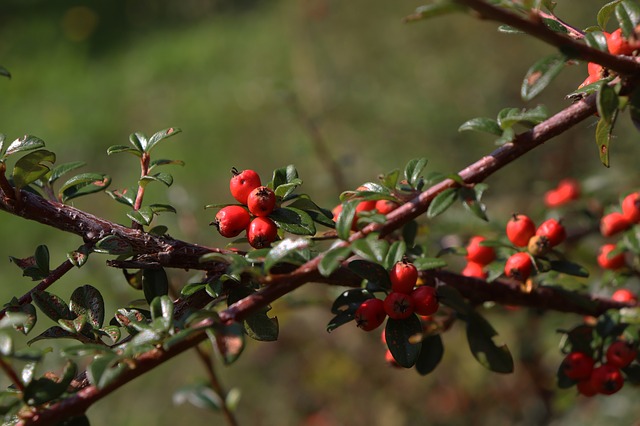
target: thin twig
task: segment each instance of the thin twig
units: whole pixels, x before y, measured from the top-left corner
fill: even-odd
[[[15,371],[12,366],[5,362],[4,359],[0,358],[0,367],[10,379],[12,383],[17,387],[15,388],[21,392],[24,392],[24,386],[22,382]]]
[[[229,408],[226,401],[226,393],[218,377],[214,368],[214,362],[210,355],[203,350],[200,346],[195,346],[195,350],[199,358],[206,369],[210,384],[215,393],[220,397],[220,403],[223,414],[227,423],[232,426],[238,426],[238,423],[233,413]]]

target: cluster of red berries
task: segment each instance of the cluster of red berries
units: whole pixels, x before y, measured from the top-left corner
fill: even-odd
[[[357,230],[357,224],[362,212],[375,212],[386,215],[400,206],[398,203],[391,200],[381,199],[383,200],[362,200],[356,207],[356,213],[353,219],[351,230]],[[334,222],[337,222],[340,215],[342,213],[343,205],[339,203],[332,211]],[[368,189],[364,186],[359,186],[356,191],[368,191]]]
[[[467,263],[461,274],[464,276],[486,279],[488,275],[485,271],[484,267],[494,261],[496,257],[496,253],[493,247],[480,245],[482,242],[486,240],[486,238],[482,236],[473,236],[469,241],[467,247],[466,246],[467,253],[466,257]]]
[[[614,211],[603,216],[600,221],[600,232],[605,237],[609,237],[624,231],[628,229],[635,224],[640,223],[640,192],[635,192],[626,196],[621,203],[621,208],[622,212]],[[616,270],[625,266],[625,260],[624,253],[617,250],[617,253],[611,254],[617,247],[615,244],[607,243],[600,247],[599,253],[597,259],[599,265],[605,269]]]
[[[565,356],[560,367],[563,374],[568,378],[576,382],[578,392],[583,395],[591,397],[597,394],[611,395],[617,392],[623,387],[624,377],[621,370],[629,366],[636,358],[638,353],[636,344],[622,339],[617,339],[608,346],[603,361],[596,367],[596,360],[588,354],[578,351],[571,352]]]
[[[636,50],[640,49],[640,41],[635,35],[628,39],[625,38],[620,28],[611,33],[603,32],[606,39],[608,49],[610,54],[617,55],[632,55]],[[579,87],[583,87],[596,82],[607,76],[608,71],[598,64],[590,62],[588,65],[588,76],[585,80]]]
[[[579,182],[577,180],[570,178],[565,178],[558,183],[557,187],[546,192],[544,196],[544,202],[546,207],[551,208],[559,207],[579,198],[581,191]]]
[[[355,320],[358,327],[366,331],[370,331],[379,327],[387,317],[394,319],[405,319],[414,314],[429,316],[435,313],[440,308],[435,288],[428,286],[416,286],[418,277],[418,270],[413,264],[404,260],[396,263],[389,273],[392,286],[391,291],[383,300],[376,298],[370,298],[361,303],[355,312]]]
[[[235,205],[230,205],[220,209],[216,216],[215,225],[222,236],[229,238],[236,237],[245,231],[250,245],[255,248],[261,248],[268,247],[277,237],[277,226],[268,216],[275,209],[277,200],[274,191],[266,186],[262,186],[259,175],[253,170],[245,170],[241,172],[234,168],[232,172],[233,176],[230,181],[230,194],[243,206]]]

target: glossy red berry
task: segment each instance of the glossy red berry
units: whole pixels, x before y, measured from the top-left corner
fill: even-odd
[[[602,246],[601,245],[599,253],[597,257],[597,261],[600,267],[604,269],[615,270],[622,268],[625,264],[625,260],[624,253],[619,253],[615,255],[611,256],[610,253],[617,248],[615,244],[606,244]]]
[[[603,68],[601,65],[593,62],[590,62],[587,64],[588,68],[588,74],[591,76],[598,76],[596,77],[602,78]]]
[[[574,179],[568,178],[560,181],[556,188],[545,193],[544,201],[546,206],[550,208],[558,207],[568,203],[569,202],[578,199],[580,195],[580,183]]]
[[[375,329],[383,323],[386,317],[386,314],[383,301],[376,298],[372,298],[364,301],[357,309],[355,313],[355,320],[358,327],[366,331],[370,331]]]
[[[609,52],[614,55],[630,55],[634,52],[634,47],[625,39],[620,28],[611,33],[609,37],[607,37],[607,45]]]
[[[482,279],[487,279],[488,275],[483,269],[485,266],[474,262],[467,262],[465,268],[461,271],[461,275],[471,277]]]
[[[401,293],[410,294],[416,284],[418,277],[418,270],[413,264],[405,261],[398,261],[392,268],[389,275],[392,285],[392,291]]]
[[[422,285],[411,292],[411,298],[413,302],[414,312],[420,315],[427,316],[432,315],[439,309],[439,304],[436,290],[434,287]]]
[[[526,247],[530,238],[535,235],[536,229],[534,222],[527,216],[522,214],[514,214],[511,219],[507,222],[506,229],[506,233],[507,237],[511,243],[518,247]]]
[[[545,221],[538,227],[536,231],[536,235],[546,237],[548,241],[550,247],[554,247],[563,242],[566,238],[566,231],[563,225],[557,220],[552,218]]]
[[[588,379],[582,380],[577,383],[577,389],[580,394],[584,396],[590,397],[595,396],[598,392],[596,388],[594,386],[589,377]]]
[[[634,293],[627,289],[619,289],[614,292],[611,298],[613,300],[618,302],[629,303],[637,303],[637,297]]]
[[[531,274],[533,265],[531,258],[527,253],[523,252],[519,252],[512,255],[507,259],[504,270],[506,276],[523,282],[527,280]]]
[[[342,211],[343,207],[343,205],[341,204],[339,204],[332,209],[333,219],[334,222],[337,222],[339,216]]]
[[[577,87],[580,88],[581,88],[597,82],[602,78],[596,75],[590,75]]]
[[[272,242],[276,240],[277,236],[277,226],[272,220],[267,217],[257,217],[252,220],[247,229],[247,237],[250,245],[254,248],[262,248],[269,247]]]
[[[626,196],[623,200],[622,205],[622,214],[629,222],[634,223],[640,223],[640,192],[636,192]]]
[[[375,209],[380,213],[385,215],[398,208],[399,204],[393,201],[389,200],[378,200],[375,204]]]
[[[614,235],[627,229],[631,226],[631,222],[621,213],[617,212],[612,212],[602,217],[600,223],[600,231],[603,236],[608,237]]]
[[[623,387],[624,379],[619,369],[612,365],[608,364],[604,364],[595,368],[592,373],[590,379],[593,386],[600,394],[610,395],[616,393]]]
[[[571,352],[565,356],[561,364],[561,369],[564,375],[570,379],[575,380],[585,380],[590,377],[594,368],[595,361],[592,357],[582,352]]]
[[[276,197],[274,191],[265,186],[260,186],[251,191],[247,199],[247,206],[250,212],[254,215],[260,217],[268,216],[274,209],[276,204]]]
[[[484,236],[475,236],[470,239],[468,244],[466,248],[467,252],[466,259],[471,262],[474,262],[479,264],[486,265],[490,263],[495,260],[496,254],[494,248],[480,245],[480,243],[486,240]]]
[[[408,294],[396,292],[391,292],[386,297],[384,301],[384,307],[388,316],[393,319],[404,319],[413,314],[414,308],[412,298]]]
[[[215,222],[213,222],[222,236],[229,238],[232,238],[237,236],[247,228],[251,220],[249,212],[244,207],[233,205],[231,206],[227,206],[223,208],[217,213]]]
[[[255,171],[248,169],[241,172],[234,168],[232,170],[233,176],[230,181],[230,191],[233,197],[239,202],[243,204],[247,204],[247,199],[249,195],[253,190],[261,185],[260,177]]]
[[[625,368],[632,362],[635,360],[638,353],[636,346],[630,342],[623,340],[616,340],[607,348],[606,355],[607,363],[619,368]]]

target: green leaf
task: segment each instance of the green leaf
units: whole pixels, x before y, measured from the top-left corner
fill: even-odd
[[[278,243],[275,247],[268,251],[268,253],[264,261],[264,269],[265,273],[268,273],[272,267],[284,259],[291,254],[309,246],[309,240],[300,238],[295,240],[286,239]]]
[[[134,133],[132,133],[129,137],[130,142],[136,150],[142,153],[142,152],[146,151],[147,143],[147,139],[145,135],[141,133],[137,132]]]
[[[94,251],[100,253],[116,255],[128,255],[133,254],[133,248],[128,242],[123,239],[114,235],[110,235],[103,238],[96,243],[94,247]]]
[[[236,322],[235,322],[228,325],[220,325],[216,327],[213,332],[209,329],[206,331],[215,348],[217,349],[225,365],[230,365],[238,359],[242,352],[245,346],[244,333],[244,326]]]
[[[161,159],[157,159],[150,162],[149,170],[151,170],[156,167],[167,165],[176,165],[183,166],[185,165],[184,161],[180,160]]]
[[[77,369],[76,364],[68,360],[63,371],[62,376],[59,382],[57,382],[47,378],[39,378],[31,381],[25,388],[23,398],[28,405],[35,406],[40,405],[53,400],[57,398],[63,394],[75,376]]]
[[[94,329],[98,329],[102,327],[104,319],[104,301],[102,296],[98,289],[90,285],[85,285],[75,289],[70,298],[69,309],[78,316],[84,315],[87,319],[87,321]]]
[[[273,211],[269,216],[276,224],[280,228],[286,232],[298,235],[315,235],[316,231],[313,219],[304,211],[296,208],[288,207],[282,207]]]
[[[372,298],[372,295],[365,289],[358,288],[356,289],[349,289],[340,294],[333,303],[330,311],[335,314],[339,314],[345,312],[349,312],[353,313],[364,301]]]
[[[622,30],[622,33],[625,38],[629,38],[634,32],[635,28],[640,22],[640,5],[634,0],[624,0],[615,7],[615,14]]]
[[[589,32],[585,33],[584,39],[586,44],[590,47],[601,51],[608,52],[607,42],[604,34],[600,31]]]
[[[59,197],[65,202],[71,199],[105,190],[111,184],[111,177],[105,174],[97,173],[84,173],[75,176],[66,181],[59,191]]]
[[[342,263],[351,253],[351,247],[333,247],[325,253],[318,266],[319,272],[325,277],[330,276],[333,272],[339,268]]]
[[[150,305],[154,298],[168,295],[169,285],[167,276],[165,270],[162,268],[150,268],[148,269],[144,269],[142,275],[142,286],[146,301],[147,301]]]
[[[498,346],[493,339],[498,334],[489,323],[479,314],[473,312],[468,316],[466,331],[468,344],[473,355],[480,364],[492,371],[500,373],[512,373],[514,366],[513,359],[506,345],[502,345]]]
[[[412,220],[405,224],[402,229],[402,237],[408,247],[414,247],[419,227],[416,221]]]
[[[5,67],[1,66],[0,67],[0,76],[3,76],[8,78],[11,79],[11,75],[10,73]]]
[[[59,297],[51,293],[44,291],[36,291],[32,293],[32,299],[35,304],[43,313],[56,322],[61,319],[66,319],[70,320],[74,318],[66,302]]]
[[[153,147],[159,142],[181,132],[181,129],[172,127],[157,132],[150,137],[145,148],[145,152],[150,152]]]
[[[128,146],[124,145],[112,145],[114,146],[110,146],[107,150],[107,154],[110,155],[124,152],[132,154],[138,157],[142,157],[142,153],[141,149],[136,148],[132,148]]]
[[[414,336],[422,333],[422,325],[418,317],[414,313],[409,317],[401,320],[389,318],[386,325],[385,334],[387,345],[393,357],[399,365],[405,368],[409,368],[416,364],[422,347],[422,342],[415,343],[411,343],[410,339]]]
[[[436,289],[437,289],[437,293],[439,302],[453,309],[457,312],[462,315],[467,315],[471,312],[471,308],[461,295],[458,290],[451,286],[447,285],[438,285]]]
[[[138,210],[132,210],[126,213],[127,217],[138,224],[146,226],[150,224],[153,218],[153,211],[148,207],[143,207]]]
[[[500,111],[497,118],[497,122],[502,129],[507,129],[516,124],[522,124],[528,127],[538,124],[548,118],[548,113],[546,109],[542,104],[532,109],[506,108]]]
[[[180,405],[188,402],[196,407],[210,410],[216,412],[220,411],[223,404],[221,397],[207,384],[197,384],[195,385],[191,385],[183,386],[174,393],[173,400],[174,405]]]
[[[467,7],[453,1],[447,0],[437,0],[429,4],[421,6],[419,6],[413,14],[407,16],[402,20],[405,22],[412,22],[457,12],[467,10]]]
[[[418,257],[413,262],[414,266],[419,270],[430,270],[445,267],[447,266],[447,262],[442,259],[438,258]]]
[[[440,362],[444,353],[444,348],[440,334],[434,334],[423,339],[421,349],[415,366],[417,371],[420,375],[426,375],[432,372]]]
[[[112,344],[113,344],[117,343],[120,339],[121,335],[121,331],[120,328],[114,325],[109,325],[99,329],[102,335],[106,336],[110,339]]]
[[[51,327],[39,335],[32,339],[27,342],[27,345],[30,345],[39,340],[52,339],[69,338],[74,339],[78,336],[74,333],[69,332],[56,325],[56,326]]]
[[[379,238],[377,233],[368,234],[365,239],[358,239],[351,244],[352,249],[355,254],[360,256],[366,260],[382,264],[386,257],[389,247],[388,241]]]
[[[38,149],[45,146],[44,141],[34,136],[30,135],[24,135],[24,136],[15,140],[8,146],[6,151],[3,156],[4,159],[9,156],[18,152],[23,152]]]
[[[400,174],[399,168],[394,170],[386,174],[380,176],[380,178],[381,184],[387,188],[395,188],[397,184]]]
[[[380,264],[364,260],[356,259],[348,263],[348,268],[358,276],[366,280],[377,287],[382,290],[391,290],[391,283],[388,271],[382,266]]]
[[[473,188],[463,187],[459,188],[458,195],[462,201],[464,207],[471,212],[477,217],[485,221],[489,220],[486,214],[486,207],[480,200],[483,188],[476,188],[479,186],[477,185]]]
[[[569,275],[574,276],[586,278],[589,276],[588,270],[580,265],[569,261],[563,260],[550,260],[551,269],[558,272]]]
[[[439,215],[448,209],[455,201],[457,197],[459,188],[447,188],[434,197],[428,208],[427,213],[427,217],[431,219]]]
[[[406,244],[403,240],[399,240],[392,243],[384,259],[383,265],[388,271],[394,265],[398,262],[401,261],[406,252],[407,248]]]
[[[599,11],[597,15],[597,20],[598,26],[603,30],[601,31],[606,31],[607,24],[609,20],[611,15],[614,11],[616,7],[620,2],[622,0],[614,0],[604,5]]]
[[[428,160],[425,158],[417,158],[409,161],[405,167],[404,172],[404,176],[407,181],[411,186],[415,188],[423,171],[427,164]]]
[[[150,182],[159,182],[163,184],[168,187],[172,186],[173,181],[173,177],[171,174],[164,172],[160,172],[152,175],[147,175],[143,177],[139,180],[139,185],[144,187]]]
[[[458,129],[459,132],[466,131],[473,131],[484,132],[500,136],[502,134],[502,130],[496,121],[492,119],[483,117],[477,117],[469,120],[462,124]]]
[[[117,190],[113,191],[106,190],[105,192],[115,200],[123,204],[133,207],[135,203],[135,200],[137,196],[137,189],[133,187],[127,188],[121,191]]]
[[[616,113],[619,105],[619,101],[618,96],[614,88],[603,82],[601,88],[598,92],[597,99],[597,107],[600,117],[608,122],[613,122]]]
[[[568,33],[568,29],[563,25],[561,23],[554,19],[546,18],[542,18],[542,22],[550,29],[555,32],[567,34]]]
[[[73,162],[61,164],[53,168],[48,178],[48,182],[51,184],[53,183],[65,174],[71,171],[86,166],[86,162],[78,161],[77,162]]]
[[[35,255],[25,258],[17,258],[9,255],[9,257],[12,263],[16,264],[23,272],[23,276],[30,277],[32,280],[37,281],[41,280],[47,277],[49,274],[48,262],[45,263],[44,259],[41,258],[40,264],[44,264],[45,268],[41,268],[36,259]],[[39,251],[36,249],[36,253]]]
[[[285,199],[292,193],[293,193],[298,186],[302,185],[303,181],[297,177],[293,181],[280,185],[274,189],[274,192],[277,197],[282,197],[280,198]]]
[[[105,387],[116,379],[118,375],[126,369],[126,365],[124,363],[118,364],[120,357],[112,354],[105,354],[96,357],[86,370],[88,379],[90,383],[100,389]]]
[[[189,283],[184,286],[181,290],[180,295],[183,296],[190,296],[194,294],[199,291],[204,289],[206,284],[204,283],[197,282],[195,283]]]
[[[336,223],[336,229],[338,237],[343,240],[348,240],[353,224],[356,213],[356,208],[360,201],[361,200],[348,200],[342,204],[342,210],[340,214]]]
[[[545,89],[551,82],[564,68],[568,58],[562,54],[554,54],[538,60],[527,72],[524,78],[521,88],[521,96],[523,100],[530,101]]]
[[[153,299],[150,304],[150,311],[153,323],[159,321],[162,326],[161,330],[167,332],[171,330],[173,326],[174,312],[174,305],[171,299],[166,294]]]
[[[87,261],[92,249],[87,246],[83,245],[74,251],[67,253],[67,258],[74,266],[79,268],[83,266]]]
[[[354,310],[346,311],[339,313],[331,319],[327,325],[326,329],[328,333],[330,333],[339,327],[348,323],[354,320],[355,308]]]
[[[37,321],[37,314],[35,308],[32,304],[26,304],[22,305],[11,305],[6,307],[6,317],[8,318],[14,329],[26,335],[33,329]]]
[[[502,33],[509,34],[526,34],[525,32],[508,25],[501,25],[498,27],[498,31]]]
[[[50,167],[43,164],[45,162],[54,164],[56,157],[54,153],[43,149],[40,149],[29,153],[20,158],[14,166],[12,175],[14,183],[17,189],[21,189],[46,175],[50,171]]]
[[[596,142],[598,146],[598,151],[601,162],[606,167],[610,167],[609,158],[609,145],[613,128],[613,123],[601,118],[598,122],[596,129]]]
[[[257,312],[248,316],[244,322],[244,328],[248,336],[257,341],[275,341],[278,339],[279,331],[279,325],[277,317],[269,317],[267,314],[270,308],[265,308]]]

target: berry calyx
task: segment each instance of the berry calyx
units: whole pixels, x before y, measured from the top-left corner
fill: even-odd
[[[375,329],[383,323],[386,317],[386,314],[383,301],[376,298],[372,298],[364,301],[357,309],[355,313],[355,319],[357,326],[365,331],[370,331]]]
[[[615,340],[608,348],[606,354],[607,363],[619,368],[625,368],[635,359],[638,353],[637,348],[630,342],[622,340]]]
[[[601,245],[599,253],[597,257],[597,261],[600,267],[604,269],[615,270],[622,268],[625,264],[625,260],[624,253],[619,253],[613,256],[610,255],[611,252],[616,249],[616,244],[606,244],[602,246]]]
[[[551,248],[551,246],[548,238],[544,236],[534,235],[529,241],[527,246],[527,250],[531,255],[536,256],[543,256],[549,252]]]
[[[414,307],[412,299],[408,294],[393,291],[387,295],[384,301],[384,307],[388,316],[393,319],[404,319],[409,317],[414,311]]]
[[[523,282],[527,280],[531,274],[533,265],[531,257],[527,253],[523,252],[519,252],[512,255],[507,259],[504,270],[506,276]]]
[[[216,218],[214,222],[212,222],[217,228],[221,235],[227,238],[232,238],[237,236],[247,228],[251,220],[249,212],[241,206],[231,205],[223,208],[216,214]]]
[[[250,212],[254,215],[260,217],[268,216],[274,209],[276,204],[276,196],[273,190],[265,186],[259,186],[250,192],[247,199],[247,206]]]
[[[620,212],[612,212],[601,217],[600,226],[600,232],[604,237],[608,237],[614,235],[627,229],[631,226],[631,222]]]
[[[629,222],[634,223],[640,223],[640,192],[636,192],[626,196],[623,200],[622,205],[622,214]]]
[[[490,263],[495,260],[496,256],[495,250],[491,247],[485,246],[480,245],[480,243],[486,240],[484,236],[475,236],[470,239],[468,244],[466,248],[467,252],[466,258],[468,261],[477,263],[482,265],[486,265]]]
[[[531,237],[535,235],[536,229],[534,222],[527,216],[522,214],[514,214],[511,219],[507,222],[506,229],[506,233],[507,237],[511,243],[518,247],[526,247]]]
[[[247,237],[250,245],[254,248],[260,249],[261,248],[269,247],[272,242],[276,240],[277,236],[277,226],[272,220],[267,217],[257,217],[252,220],[247,229]]]
[[[375,204],[375,208],[380,214],[384,214],[385,215],[398,208],[399,204],[393,201],[389,200],[378,200]]]
[[[603,364],[593,370],[590,380],[594,388],[601,394],[610,395],[616,393],[622,388],[624,381],[622,374],[618,368],[609,364]]]
[[[414,312],[420,315],[426,316],[433,315],[438,310],[439,306],[436,290],[434,287],[428,286],[420,286],[411,292],[411,298],[413,302]]]
[[[561,364],[561,370],[566,377],[573,380],[585,380],[589,378],[593,371],[595,362],[592,357],[582,352],[571,352],[565,356]]]
[[[619,302],[636,304],[637,302],[637,297],[634,293],[627,289],[619,289],[614,292],[611,298],[613,300]]]
[[[253,170],[249,169],[239,172],[235,167],[231,171],[233,175],[230,181],[230,191],[232,196],[239,202],[243,204],[247,204],[247,199],[252,190],[253,190],[261,185],[260,176]]]
[[[392,290],[395,292],[410,294],[416,284],[418,277],[418,270],[413,264],[406,261],[399,261],[394,265],[389,274],[392,285]]]
[[[483,269],[484,265],[479,264],[475,262],[467,262],[465,268],[461,271],[461,275],[468,277],[483,279],[487,279],[488,275]]]
[[[563,225],[557,220],[552,218],[547,220],[540,225],[536,231],[536,235],[547,237],[550,247],[554,247],[563,242],[566,238],[566,231]]]

